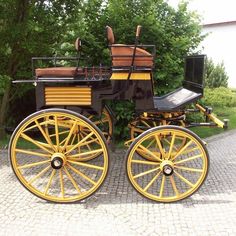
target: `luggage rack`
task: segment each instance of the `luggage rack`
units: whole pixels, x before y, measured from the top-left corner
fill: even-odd
[[[111,74],[111,68],[107,66],[102,66],[82,67],[78,67],[78,65],[75,67],[61,67],[56,64],[57,61],[69,61],[73,60],[78,62],[79,57],[33,57],[32,60],[32,74],[33,79],[31,80],[17,80],[12,82],[15,83],[40,83],[49,82],[47,83],[63,82],[70,83],[88,81],[100,81],[107,80],[110,78]],[[35,65],[37,61],[53,61],[54,67],[44,68],[44,67],[37,69],[36,69]],[[61,71],[66,71],[66,69],[69,69],[70,74],[66,75],[60,75],[56,74]],[[36,74],[38,69],[42,74],[42,72],[46,75],[39,76]],[[47,74],[47,72],[48,71],[51,73]]]

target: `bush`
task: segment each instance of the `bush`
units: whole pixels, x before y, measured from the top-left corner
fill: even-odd
[[[214,107],[236,107],[236,95],[233,91],[228,88],[222,87],[218,87],[220,88],[209,89],[211,88],[205,88],[204,92],[204,96],[203,103],[206,105]]]
[[[207,59],[205,73],[205,86],[210,88],[227,87],[228,85],[228,78],[229,78],[225,70],[225,68],[223,62],[219,63],[221,64],[214,65],[212,59]]]

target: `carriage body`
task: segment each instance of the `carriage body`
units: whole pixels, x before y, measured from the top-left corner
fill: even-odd
[[[35,84],[37,112],[28,117],[18,125],[12,136],[9,147],[9,155],[13,169],[17,177],[26,188],[37,196],[50,201],[59,202],[69,202],[82,200],[94,193],[102,184],[107,174],[109,158],[108,145],[113,139],[115,115],[106,104],[106,100],[132,100],[135,104],[135,118],[129,123],[130,133],[130,139],[127,143],[130,147],[126,154],[128,178],[136,190],[144,196],[152,200],[162,202],[171,202],[183,199],[194,193],[203,183],[207,175],[209,163],[208,153],[204,144],[199,137],[185,128],[196,126],[216,126],[225,128],[226,124],[215,117],[209,108],[201,106],[198,101],[203,95],[203,82],[205,55],[193,55],[185,58],[185,73],[183,86],[170,93],[160,97],[154,95],[153,75],[155,54],[156,50],[154,45],[139,45],[138,40],[141,27],[137,26],[135,45],[115,44],[112,29],[107,26],[107,33],[111,55],[112,67],[79,67],[79,56],[72,58],[57,57],[47,58],[32,58],[34,66],[36,61],[49,60],[57,61],[73,60],[77,62],[77,67],[61,67],[33,68],[34,80],[20,81],[15,82],[29,82]],[[206,117],[206,122],[202,123],[189,122],[186,118],[188,112],[200,112]],[[30,143],[34,148],[24,149],[21,139]],[[31,156],[47,159],[28,163]],[[33,138],[32,134],[35,129],[39,133],[39,137]],[[78,39],[75,46],[78,50],[81,45]],[[189,104],[193,104],[195,108],[188,109]],[[38,166],[42,166],[41,170]]]

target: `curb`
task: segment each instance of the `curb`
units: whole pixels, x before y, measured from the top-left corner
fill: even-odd
[[[224,138],[225,137],[232,136],[230,135],[236,134],[236,129],[231,129],[233,130],[226,131],[222,133],[214,135],[215,136],[208,137],[203,139],[204,141],[209,142],[215,141],[215,140]]]

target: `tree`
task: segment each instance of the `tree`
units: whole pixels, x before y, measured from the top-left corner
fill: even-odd
[[[207,59],[206,67],[205,72],[204,83],[205,81],[205,86],[210,88],[227,87],[228,87],[228,80],[229,78],[225,70],[224,63],[222,62],[215,65],[212,60],[213,59]]]
[[[1,24],[0,29],[0,56],[1,60],[0,69],[0,93],[2,93],[2,97],[0,101],[0,138],[3,138],[3,126],[6,122],[8,111],[9,102],[16,97],[22,96],[29,88],[29,86],[12,86],[12,80],[21,79],[26,79],[31,77],[31,57],[34,56],[51,55],[55,53],[55,48],[59,47],[61,40],[63,34],[68,31],[67,27],[74,18],[75,14],[80,5],[80,1],[74,0],[50,0],[46,1],[36,0],[0,0],[0,20]]]

